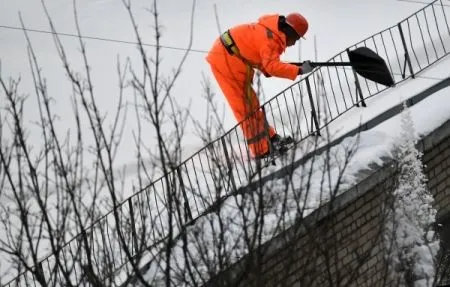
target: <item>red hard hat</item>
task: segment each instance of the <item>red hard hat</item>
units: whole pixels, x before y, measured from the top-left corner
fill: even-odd
[[[292,13],[286,16],[286,23],[288,23],[296,32],[299,36],[299,37],[303,37],[306,32],[307,32],[308,28],[308,23],[306,19],[301,14],[297,13]]]

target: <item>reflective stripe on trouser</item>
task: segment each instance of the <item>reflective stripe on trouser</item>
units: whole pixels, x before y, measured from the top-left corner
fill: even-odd
[[[265,115],[261,109],[258,99],[252,85],[252,80],[254,72],[251,66],[247,65],[245,74],[231,71],[227,72],[220,71],[213,65],[211,65],[212,71],[230,106],[237,121],[241,123],[241,127],[248,144],[252,156],[259,156],[269,151],[270,147],[269,140],[276,133],[274,129],[268,125]],[[250,117],[246,119],[249,115]]]

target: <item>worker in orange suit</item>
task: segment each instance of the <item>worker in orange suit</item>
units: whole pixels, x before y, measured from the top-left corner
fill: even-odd
[[[263,158],[275,152],[285,152],[289,144],[293,142],[292,137],[282,137],[268,124],[264,113],[260,106],[258,98],[252,86],[252,82],[254,74],[254,69],[258,69],[267,77],[271,76],[295,80],[298,75],[312,72],[310,61],[303,62],[301,66],[280,61],[280,56],[288,46],[292,46],[308,31],[308,22],[300,13],[293,13],[286,16],[276,14],[261,16],[256,23],[238,25],[224,32],[215,42],[206,58],[211,67],[213,74],[228,102],[237,121],[241,123],[241,127],[251,153],[254,158]]]

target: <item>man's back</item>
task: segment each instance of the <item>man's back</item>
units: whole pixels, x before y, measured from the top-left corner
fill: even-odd
[[[285,36],[278,29],[278,23],[279,15],[276,14],[272,15],[267,15],[260,17],[257,23],[244,24],[233,27],[229,31],[239,50],[241,55],[246,59],[257,66],[263,66],[263,57],[262,53],[263,49],[269,48],[279,55],[279,54],[283,53],[286,47],[286,43]]]

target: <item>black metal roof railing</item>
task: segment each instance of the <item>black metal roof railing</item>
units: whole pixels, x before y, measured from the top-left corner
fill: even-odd
[[[139,234],[147,239],[146,250],[161,248],[168,235],[168,212],[167,196],[169,189],[175,197],[174,218],[174,230],[179,232],[216,207],[220,200],[250,181],[257,169],[254,162],[250,158],[248,149],[238,124],[221,137],[207,145],[187,159],[169,173],[155,181],[120,204],[115,211],[119,216],[117,221],[112,211],[106,214],[85,230],[90,239],[91,260],[100,264],[97,271],[106,278],[113,276],[101,269],[101,262],[108,261],[117,272],[114,276],[120,277],[120,270],[131,270],[128,258],[124,253],[118,239],[117,231],[121,230],[134,256],[144,256],[137,240]],[[316,69],[310,74],[270,99],[262,106],[269,121],[280,135],[293,135],[298,143],[316,133],[348,111],[357,106],[366,106],[366,100],[387,89],[387,87],[371,82],[357,75],[352,68],[322,67]],[[397,24],[359,42],[331,58],[331,62],[349,62],[347,51],[363,46],[370,48],[384,58],[396,84],[408,79],[447,55],[450,50],[450,28],[442,0],[436,0]],[[87,260],[85,255],[79,255],[80,246],[85,243],[77,236],[67,243],[60,251],[59,256],[66,261],[73,261],[73,271],[71,277],[75,286],[84,280],[82,263]],[[52,254],[40,262],[36,268],[49,284],[57,282],[61,277],[60,271],[55,264],[55,255]],[[27,286],[32,282],[38,282],[32,272],[23,272],[4,286]],[[226,169],[216,168],[218,164],[224,165]],[[108,258],[114,254],[114,258]]]

